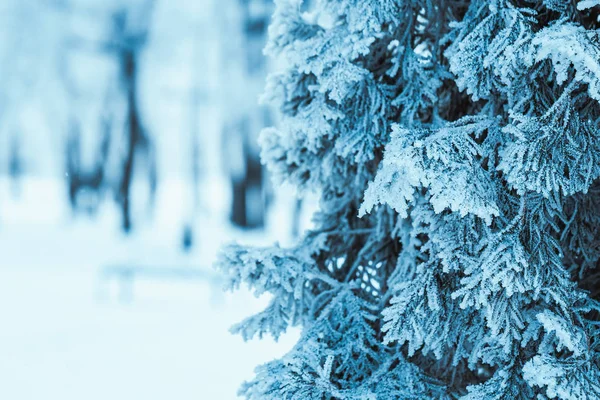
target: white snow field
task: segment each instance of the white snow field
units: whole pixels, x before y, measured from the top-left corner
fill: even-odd
[[[220,244],[237,237],[241,242],[268,243],[286,223],[285,205],[281,206],[276,219],[279,223],[263,235],[240,232],[229,227],[222,213],[226,198],[225,190],[218,185],[212,185],[211,202],[195,224],[199,231],[199,246],[188,255],[181,254],[179,244],[183,213],[180,201],[183,189],[181,183],[167,182],[160,187],[154,223],[138,217],[136,230],[131,237],[125,237],[119,230],[118,213],[108,201],[96,219],[85,217],[73,218],[66,207],[65,190],[61,182],[49,179],[29,179],[24,182],[19,200],[3,196],[0,201],[0,400],[72,400],[235,399],[238,386],[244,380],[253,378],[253,367],[286,353],[298,337],[298,331],[290,331],[276,343],[270,337],[246,343],[228,332],[229,326],[265,306],[267,298],[256,299],[246,290],[226,295],[207,280],[135,279],[131,302],[120,301],[117,282],[103,282],[100,273],[108,265],[176,266],[203,269],[213,274],[211,264]],[[0,183],[0,193],[8,193],[6,180]]]

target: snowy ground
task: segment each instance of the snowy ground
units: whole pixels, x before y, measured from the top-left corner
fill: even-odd
[[[104,282],[98,277],[102,268],[115,263],[135,265],[177,265],[212,270],[211,263],[220,244],[237,237],[243,242],[268,242],[285,223],[281,209],[276,223],[266,235],[248,234],[230,229],[222,215],[223,194],[213,193],[214,204],[209,204],[195,226],[201,228],[199,249],[185,256],[179,250],[181,212],[176,206],[181,189],[177,183],[163,185],[158,200],[159,210],[152,223],[141,224],[133,237],[124,237],[119,231],[116,211],[106,206],[96,220],[86,218],[72,219],[65,208],[64,189],[59,182],[50,180],[30,180],[24,185],[21,199],[0,198],[0,367],[0,399],[15,400],[59,399],[63,400],[196,399],[234,400],[239,383],[252,377],[254,366],[284,354],[295,342],[298,332],[292,331],[275,343],[268,339],[246,343],[228,332],[229,326],[265,305],[267,298],[256,299],[246,291],[226,295],[205,280],[173,281],[153,279],[135,281],[133,302],[120,302],[114,284]],[[0,181],[0,193],[7,193],[5,181]],[[174,207],[164,207],[170,201]]]

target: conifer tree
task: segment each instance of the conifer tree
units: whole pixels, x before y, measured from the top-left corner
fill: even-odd
[[[266,52],[286,66],[269,79],[266,98],[280,110],[282,123],[261,133],[262,159],[278,179],[320,193],[320,208],[314,217],[314,226],[295,247],[244,248],[235,244],[224,251],[217,265],[227,274],[230,289],[246,283],[258,294],[268,292],[273,296],[268,308],[233,328],[245,338],[270,334],[276,338],[292,325],[301,327],[301,339],[286,356],[257,368],[256,379],[243,385],[240,392],[249,399],[600,399],[599,265],[600,249],[600,46],[599,1],[525,0],[318,0],[308,6],[301,0],[277,0]]]

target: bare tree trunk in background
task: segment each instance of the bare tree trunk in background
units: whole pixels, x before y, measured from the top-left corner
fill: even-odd
[[[241,140],[241,155],[243,168],[236,173],[231,174],[232,199],[231,220],[236,225],[247,228],[259,228],[265,225],[265,203],[263,181],[263,167],[260,161],[259,150],[256,141],[256,134],[264,125],[261,113],[261,109],[257,104],[250,108],[249,115],[242,115],[237,125],[237,135],[232,136],[230,132],[225,132],[228,138],[224,140]],[[245,52],[246,77],[250,86],[254,84],[260,87],[263,83],[266,70],[266,65],[262,51],[266,37],[267,22],[270,17],[270,0],[241,0],[243,45],[241,50]],[[251,95],[247,101],[257,101]],[[229,152],[226,157],[234,157]],[[242,172],[241,177],[238,172]]]
[[[69,184],[69,198],[73,209],[82,208],[82,199],[87,199],[89,209],[90,198],[99,201],[102,193],[107,188],[114,194],[122,215],[122,228],[126,233],[132,229],[131,191],[135,171],[140,162],[139,158],[145,158],[149,184],[149,207],[153,205],[157,181],[154,147],[145,132],[139,111],[138,87],[140,54],[146,42],[154,0],[146,0],[145,4],[139,4],[135,7],[124,6],[118,9],[106,10],[107,34],[104,40],[87,39],[74,35],[68,43],[71,47],[107,55],[116,60],[119,70],[114,90],[107,90],[104,115],[100,117],[102,125],[101,130],[102,140],[94,165],[90,170],[86,170],[81,159],[81,136],[80,117],[74,114],[66,145],[67,160],[67,177]],[[121,95],[126,107],[125,111],[124,154],[117,151],[112,157],[121,159],[116,162],[118,171],[112,174],[107,172],[111,141],[118,127],[113,124],[113,111],[109,111],[113,104],[119,104]],[[68,62],[64,60],[63,77],[67,90],[73,98],[75,105],[80,99],[80,89],[76,81],[67,71]],[[94,9],[69,5],[66,9],[83,17],[93,15]],[[115,140],[113,145],[118,146],[121,140]],[[93,210],[98,205],[91,204]]]
[[[136,149],[138,142],[141,138],[139,117],[137,108],[136,87],[137,70],[136,65],[136,58],[132,50],[125,50],[121,55],[121,63],[123,70],[123,78],[126,83],[127,99],[127,149],[123,166],[123,173],[119,188],[119,199],[122,209],[122,227],[125,232],[129,232],[131,228],[131,214],[130,203],[131,185],[133,174],[134,159],[136,155]]]
[[[202,38],[200,26],[198,24],[195,31],[192,65],[192,87],[189,93],[189,114],[190,118],[189,122],[189,126],[191,157],[191,177],[192,203],[189,211],[188,221],[184,224],[182,236],[182,246],[185,251],[189,251],[194,244],[196,235],[194,233],[195,225],[201,200],[200,195],[201,163],[200,134],[200,108],[202,97],[200,78],[202,65]]]
[[[101,121],[101,126],[100,133],[102,136],[100,145],[97,151],[93,166],[88,169],[84,166],[82,161],[81,138],[81,133],[79,124],[73,116],[67,137],[66,148],[66,172],[69,189],[69,200],[73,211],[84,211],[90,214],[95,213],[101,200],[104,188],[106,164],[110,145],[110,130],[111,120],[109,116],[104,116]]]
[[[142,152],[146,159],[150,191],[150,205],[154,201],[157,179],[155,161],[155,156],[151,142],[146,134],[140,117],[138,93],[139,65],[140,53],[147,39],[150,12],[153,2],[149,2],[146,6],[145,18],[138,27],[139,31],[129,32],[128,21],[131,16],[124,10],[120,10],[113,16],[114,30],[112,41],[112,48],[118,59],[121,69],[121,78],[125,93],[127,106],[126,127],[126,151],[122,167],[122,173],[119,184],[117,198],[121,207],[122,217],[122,228],[126,233],[132,229],[131,192],[135,166],[140,163],[136,161],[140,156],[137,152]]]
[[[247,209],[246,188],[248,172],[247,170],[248,166],[248,151],[246,142],[248,134],[248,123],[247,119],[241,119],[233,126],[227,127],[223,135],[227,145],[224,152],[224,156],[229,158],[228,162],[232,196],[230,218],[233,224],[242,227],[248,227],[247,216]]]
[[[11,136],[10,145],[10,149],[8,166],[8,170],[11,182],[11,191],[12,195],[16,198],[20,196],[21,190],[20,183],[21,185],[21,178],[23,174],[24,170],[24,164],[22,156],[22,144],[17,132]]]
[[[249,135],[244,136],[245,140],[244,153],[245,154],[246,168],[247,173],[245,183],[246,217],[246,226],[250,228],[262,228],[265,224],[266,213],[263,192],[263,167],[260,161],[260,154],[254,149],[256,145],[252,146],[249,139],[255,136]]]
[[[292,224],[291,233],[293,238],[297,238],[299,236],[300,232],[300,220],[302,212],[302,200],[299,198],[297,198],[294,203],[294,206],[292,214]]]

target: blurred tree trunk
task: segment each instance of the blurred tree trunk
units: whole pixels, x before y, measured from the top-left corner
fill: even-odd
[[[73,211],[84,211],[90,214],[95,213],[100,202],[103,192],[105,180],[106,165],[110,143],[110,117],[105,116],[102,120],[100,145],[96,152],[92,167],[85,167],[82,159],[81,138],[81,133],[79,124],[76,118],[72,117],[66,143],[66,175],[69,191],[69,201]]]
[[[140,56],[147,40],[151,12],[154,4],[154,0],[148,0],[134,6],[123,5],[116,9],[105,9],[104,25],[106,29],[100,37],[91,38],[76,34],[68,40],[69,47],[106,55],[113,59],[118,67],[117,75],[111,78],[106,90],[105,103],[101,112],[100,147],[97,151],[91,167],[83,162],[81,146],[82,138],[80,126],[85,117],[72,112],[70,130],[67,136],[66,151],[66,165],[69,188],[69,199],[74,210],[82,208],[94,211],[104,190],[110,190],[114,195],[122,214],[122,229],[128,233],[132,227],[132,186],[135,176],[136,170],[140,169],[141,161],[145,161],[145,168],[148,175],[149,204],[152,208],[156,189],[157,177],[154,147],[144,128],[140,112],[138,93],[139,69]],[[73,106],[81,102],[82,86],[86,86],[84,81],[78,82],[68,71],[68,62],[64,61],[65,65],[62,72],[65,85],[73,100]],[[68,10],[83,17],[95,16],[97,11],[71,5]],[[118,137],[122,132],[119,126],[121,115],[124,119],[124,137]],[[112,123],[115,115],[117,124]],[[114,110],[115,105],[120,111]]]
[[[12,194],[15,198],[20,196],[21,191],[21,178],[24,172],[24,163],[22,155],[22,144],[17,132],[11,136],[10,144],[8,168],[11,184],[11,190]]]
[[[123,165],[123,172],[119,188],[119,199],[122,209],[122,227],[125,232],[131,231],[131,209],[130,205],[131,191],[131,186],[133,175],[133,170],[137,147],[143,140],[136,93],[137,83],[137,56],[132,49],[125,48],[120,55],[123,77],[126,84],[125,88],[127,99],[127,146],[126,153]]]
[[[153,145],[146,133],[140,115],[138,94],[139,66],[140,54],[146,42],[149,28],[150,9],[154,3],[151,1],[146,3],[147,10],[137,10],[138,21],[132,21],[132,14],[123,9],[115,13],[113,17],[113,36],[109,47],[118,59],[121,73],[121,81],[126,101],[126,150],[123,161],[117,196],[122,211],[122,228],[126,233],[132,229],[131,192],[136,166],[140,163],[136,159],[143,155],[145,159],[149,182],[149,203],[153,205],[157,181],[155,158]]]
[[[192,86],[189,92],[189,125],[190,155],[191,201],[191,205],[189,209],[188,221],[184,223],[182,238],[182,246],[185,251],[189,251],[194,244],[196,220],[201,201],[200,194],[200,183],[202,171],[202,156],[200,146],[200,108],[203,97],[203,89],[200,82],[201,72],[201,68],[205,65],[202,50],[202,36],[200,26],[197,25],[194,40],[193,55],[191,64],[192,74]]]
[[[232,195],[230,218],[233,224],[247,228],[259,228],[264,226],[266,210],[263,167],[260,161],[259,150],[257,143],[257,134],[260,129],[265,126],[264,109],[257,104],[257,95],[261,92],[266,74],[266,64],[262,51],[266,38],[266,26],[272,10],[270,0],[242,0],[239,2],[241,9],[242,37],[240,50],[243,54],[242,63],[245,69],[243,73],[244,85],[250,88],[246,100],[249,104],[244,108],[244,112],[240,115],[234,129],[230,126],[224,130],[224,140],[231,141],[240,141],[236,146],[237,151],[225,153],[225,157],[230,159],[229,163],[239,164],[238,168],[229,165]],[[233,160],[232,157],[239,157],[239,160]],[[230,144],[227,148],[232,149]]]

